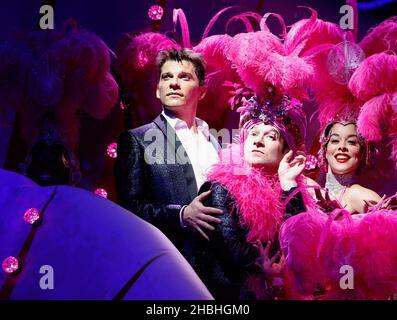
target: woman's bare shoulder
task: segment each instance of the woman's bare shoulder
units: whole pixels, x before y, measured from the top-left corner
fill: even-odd
[[[366,188],[358,184],[353,184],[347,191],[348,201],[350,206],[354,208],[356,212],[362,213],[367,211],[369,207],[374,205],[378,203],[382,198],[374,191],[368,188]]]
[[[379,201],[381,198],[376,192],[368,188],[362,186],[358,184],[353,184],[349,189],[349,193],[351,193],[351,195],[356,197],[370,200],[374,200]]]

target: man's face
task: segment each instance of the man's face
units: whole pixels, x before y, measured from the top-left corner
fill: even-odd
[[[161,69],[160,77],[157,88],[156,95],[161,101],[164,107],[170,110],[177,110],[181,108],[191,108],[195,109],[199,100],[205,96],[205,87],[199,85],[199,80],[195,72],[194,65],[189,61],[184,60],[180,61],[169,60],[164,63]]]
[[[279,164],[285,153],[283,150],[283,139],[277,129],[272,126],[261,123],[256,125],[255,125],[249,130],[248,135],[244,144],[244,159],[250,164],[255,167],[262,168],[268,172],[277,172]]]

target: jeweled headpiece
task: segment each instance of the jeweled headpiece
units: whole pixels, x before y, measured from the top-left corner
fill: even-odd
[[[240,113],[240,122],[239,126],[242,131],[240,135],[242,143],[245,139],[245,132],[254,125],[261,122],[274,126],[279,130],[281,135],[287,143],[290,149],[294,151],[303,147],[306,128],[305,114],[302,108],[302,104],[299,100],[294,98],[287,94],[278,96],[276,90],[273,86],[269,86],[264,90],[265,94],[259,98],[251,89],[239,87],[235,89],[236,94],[231,98],[230,102],[232,110],[236,108],[236,111]]]

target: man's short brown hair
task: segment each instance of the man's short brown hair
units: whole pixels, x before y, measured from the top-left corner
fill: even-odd
[[[161,72],[161,69],[165,62],[171,60],[180,62],[183,60],[191,62],[194,66],[196,75],[197,75],[199,81],[199,85],[202,86],[205,84],[205,62],[201,54],[195,52],[189,49],[177,49],[173,48],[168,50],[162,51],[159,52],[156,58],[156,64],[158,68],[159,72]]]

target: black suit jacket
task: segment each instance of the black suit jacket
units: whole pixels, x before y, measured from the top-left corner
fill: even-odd
[[[187,258],[190,253],[190,248],[187,243],[189,230],[181,227],[179,214],[182,206],[190,203],[197,194],[197,187],[193,169],[186,152],[173,129],[161,114],[153,122],[138,128],[126,131],[119,136],[117,147],[117,157],[115,165],[116,185],[117,196],[119,204],[160,229]],[[216,148],[219,147],[215,139],[211,135],[211,141]]]

